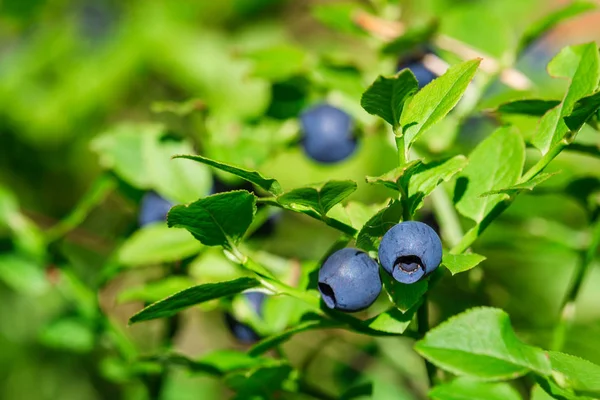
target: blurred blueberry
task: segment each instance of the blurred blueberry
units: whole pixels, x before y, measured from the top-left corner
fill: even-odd
[[[353,248],[345,248],[333,253],[320,268],[318,278],[318,289],[325,304],[330,308],[348,312],[358,311],[369,307],[377,298],[382,288],[378,264],[363,251]]]
[[[138,219],[140,227],[148,224],[166,220],[167,213],[174,204],[154,192],[148,192],[142,197]]]
[[[248,344],[253,343],[260,340],[260,336],[256,333],[252,327],[237,320],[234,316],[229,313],[225,313],[225,320],[228,327],[232,333],[240,342]],[[266,296],[263,292],[253,291],[244,294],[244,296],[252,310],[261,318],[263,314],[263,304]]]
[[[356,141],[353,137],[352,132],[352,121],[349,115],[343,111],[330,105],[322,104],[311,108],[305,111],[300,117],[301,128],[303,133],[302,144],[306,154],[316,161],[323,163],[333,163],[341,161],[351,155],[356,150]]]
[[[398,62],[397,71],[400,71],[407,68],[411,70],[415,76],[419,84],[420,89],[438,77],[435,73],[428,69],[423,63],[423,58],[428,54],[434,54],[431,50],[427,49],[425,50],[419,50],[401,58]]]
[[[442,247],[440,239],[436,232],[427,224],[416,221],[406,221],[392,227],[383,237],[378,252],[380,262],[384,269],[398,282],[409,284],[416,282],[436,269],[440,264],[442,257]]]
[[[79,12],[80,18],[81,32],[83,36],[92,40],[99,40],[104,38],[109,34],[116,22],[116,11],[104,0],[87,0],[82,4]]]

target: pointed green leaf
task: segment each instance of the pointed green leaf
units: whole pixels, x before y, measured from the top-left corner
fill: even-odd
[[[320,185],[303,187],[291,190],[277,197],[277,202],[285,207],[296,208],[307,208],[313,210],[324,217],[330,209],[335,205],[340,202],[356,190],[357,184],[352,181],[348,180],[346,181],[329,181]]]
[[[278,181],[274,179],[263,177],[260,173],[214,160],[198,155],[178,155],[173,158],[181,158],[193,160],[213,167],[237,176],[258,186],[274,195],[278,195],[282,193],[281,187]]]
[[[579,131],[585,122],[597,113],[600,108],[600,92],[597,92],[592,95],[580,99],[575,105],[572,112],[564,118],[565,123],[571,131]]]
[[[476,59],[468,61],[450,67],[446,73],[427,85],[415,95],[402,113],[400,122],[405,140],[405,146],[407,150],[411,145],[418,137],[422,133],[438,122],[450,112],[458,102],[466,90],[482,59]]]
[[[404,313],[412,308],[421,301],[423,295],[427,292],[428,286],[428,281],[424,280],[411,284],[405,284],[398,282],[390,277],[388,274],[382,274],[382,280],[386,291],[390,300],[398,309]]]
[[[212,195],[187,205],[179,205],[172,208],[168,214],[168,227],[184,228],[202,243],[208,246],[215,246],[219,245],[229,249],[241,239],[251,223],[256,211],[255,196],[246,191],[234,191]]]
[[[403,210],[400,201],[392,201],[388,206],[381,210],[367,221],[358,234],[356,244],[358,248],[368,251],[377,251],[379,242],[380,242],[382,237],[390,228],[399,223],[402,219],[402,214]]]
[[[522,138],[514,128],[508,127],[501,127],[477,146],[469,156],[469,163],[463,171],[457,181],[454,195],[457,209],[463,215],[480,223],[486,215],[499,203],[505,198],[504,194],[482,197],[483,193],[507,187],[516,183],[521,175],[525,158],[525,146]]]
[[[594,396],[600,396],[600,366],[586,360],[570,355],[558,352],[549,352],[550,359],[553,371],[554,379],[562,386],[571,389],[580,394]]]
[[[557,100],[528,99],[518,100],[502,104],[494,111],[504,114],[519,114],[533,116],[542,116],[547,112],[561,103],[561,101]]]
[[[559,174],[561,172],[559,171],[551,173],[542,173],[536,176],[530,180],[526,182],[510,186],[511,187],[491,191],[483,193],[481,196],[490,196],[496,194],[506,194],[513,195],[521,192],[527,190],[531,191],[537,186],[550,178],[555,175]]]
[[[571,131],[565,122],[564,117],[569,116],[572,112],[577,101],[593,93],[597,86],[600,79],[600,63],[597,45],[593,43],[568,47],[562,50],[551,62],[548,67],[549,71],[558,77],[571,78],[571,83],[562,103],[545,114],[541,119],[532,142],[543,154],[547,153],[551,147],[563,139]],[[579,118],[571,120],[572,126],[577,126]]]
[[[429,397],[434,400],[520,400],[522,399],[517,390],[507,383],[491,383],[483,382],[469,378],[463,377],[455,379],[451,382],[435,386],[429,393]]]
[[[253,278],[243,277],[231,281],[216,283],[212,283],[191,287],[150,305],[134,315],[130,318],[129,323],[132,324],[138,322],[161,318],[169,317],[178,313],[184,309],[207,301],[233,295],[241,292],[245,290],[259,286],[259,282]]]
[[[362,325],[367,328],[382,333],[397,335],[400,335],[404,333],[411,323],[418,307],[422,303],[419,302],[411,309],[404,313],[397,308],[393,308],[374,317],[368,320],[364,321]]]
[[[454,275],[458,273],[467,271],[475,267],[487,258],[483,256],[478,254],[473,253],[463,254],[450,254],[448,253],[443,255],[442,264]]]
[[[415,348],[421,355],[436,365],[456,375],[467,375],[486,380],[501,380],[513,378],[523,375],[530,371],[546,376],[550,375],[551,367],[546,353],[540,349],[526,345],[519,340],[512,329],[508,315],[502,310],[486,307],[482,307],[469,310],[451,318],[427,333],[424,338],[416,343]]]
[[[400,118],[406,102],[418,89],[418,83],[413,73],[409,70],[404,70],[391,77],[379,76],[375,81],[363,94],[361,100],[361,106],[370,114],[377,115],[383,119],[395,129],[399,126]]]

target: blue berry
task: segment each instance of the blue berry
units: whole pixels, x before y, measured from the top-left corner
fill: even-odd
[[[138,219],[140,227],[156,222],[165,221],[168,212],[173,205],[174,204],[153,192],[148,192],[142,197]]]
[[[413,54],[410,56],[405,57],[400,60],[397,66],[397,71],[399,71],[407,68],[411,70],[415,76],[418,82],[420,88],[421,88],[428,84],[436,78],[438,77],[435,73],[428,69],[423,63],[423,59],[426,54],[430,54],[432,52],[428,51],[424,53],[422,52]]]
[[[322,104],[309,109],[301,115],[300,120],[303,135],[302,144],[307,155],[316,161],[323,163],[335,163],[343,160],[352,154],[356,148],[356,141],[353,136],[352,131],[352,121],[349,115],[343,111],[330,105]]]
[[[383,237],[379,249],[379,260],[384,269],[396,280],[402,283],[408,284],[416,282],[432,272],[439,266],[442,258],[442,247],[440,239],[436,232],[429,225],[416,221],[407,221],[393,226]]]
[[[333,253],[320,268],[318,276],[318,289],[325,304],[330,308],[350,312],[358,311],[369,307],[377,298],[381,291],[382,287],[379,271],[378,264],[363,251],[353,248],[345,248]]]
[[[240,342],[248,344],[253,343],[261,339],[260,337],[253,328],[246,324],[241,322],[229,313],[225,313],[225,320],[231,332]],[[266,296],[263,292],[252,291],[244,294],[245,297],[249,304],[251,309],[260,317],[262,317],[263,304]]]

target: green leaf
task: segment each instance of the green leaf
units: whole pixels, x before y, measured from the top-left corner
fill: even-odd
[[[122,303],[134,301],[142,301],[146,303],[152,303],[160,300],[174,293],[179,292],[188,288],[194,286],[194,282],[188,277],[184,276],[170,276],[157,281],[148,283],[143,286],[138,286],[127,288],[120,293],[117,298],[117,303]]]
[[[207,301],[233,295],[241,292],[245,290],[259,286],[259,282],[253,278],[243,277],[231,281],[216,283],[212,283],[191,287],[150,305],[134,315],[130,318],[129,323],[132,324],[137,322],[172,316],[184,309]]]
[[[407,163],[388,172],[376,177],[368,176],[366,178],[366,182],[372,184],[379,184],[397,192],[402,192],[406,186],[402,184],[402,179],[405,175],[409,175],[416,166],[423,162],[420,160],[414,160]]]
[[[553,108],[559,105],[562,101],[556,100],[529,99],[517,100],[502,104],[494,111],[504,114],[519,114],[533,116],[542,116]]]
[[[234,191],[212,195],[187,205],[179,205],[172,208],[168,214],[167,222],[169,227],[185,228],[197,239],[202,243],[208,246],[220,245],[230,250],[241,239],[251,223],[256,210],[256,197],[247,191]]]
[[[537,186],[550,178],[555,175],[559,174],[561,172],[559,171],[551,173],[542,173],[536,176],[530,180],[526,182],[510,186],[511,187],[490,191],[482,194],[481,196],[488,196],[496,194],[506,194],[513,195],[521,192],[527,190],[531,191]]]
[[[356,13],[362,9],[360,5],[354,2],[336,2],[334,3],[318,3],[311,8],[311,12],[315,19],[333,30],[348,34],[365,34],[354,21]]]
[[[481,194],[514,185],[521,176],[525,158],[525,144],[516,129],[509,127],[501,127],[477,146],[469,156],[469,163],[463,171],[457,181],[455,191],[455,201],[458,211],[463,215],[480,223],[486,215],[499,203],[505,198],[504,194],[482,197]]]
[[[537,376],[535,378],[538,385],[532,394],[532,400],[550,400],[554,399],[565,400],[597,400],[596,396],[595,398],[584,396],[579,396],[570,390],[562,388],[551,379]],[[542,390],[536,390],[538,386]]]
[[[377,251],[379,243],[382,237],[390,228],[399,223],[402,219],[402,204],[398,201],[391,201],[388,205],[368,220],[359,232],[357,238],[356,244],[358,248],[368,251]]]
[[[418,82],[412,72],[408,69],[399,72],[395,75],[390,77],[379,76],[375,81],[363,94],[361,98],[361,106],[370,114],[376,115],[382,118],[396,130],[399,126],[400,119],[406,102],[418,89]]]
[[[547,377],[551,372],[551,366],[546,354],[540,349],[523,344],[516,336],[512,329],[508,315],[502,310],[486,307],[472,309],[451,318],[427,333],[425,337],[415,345],[415,349],[424,357],[436,365],[456,375],[467,375],[486,380],[500,380],[514,378],[525,374],[531,370]]]
[[[455,379],[448,383],[436,386],[429,392],[429,397],[434,400],[520,400],[522,399],[517,390],[507,383],[491,383],[483,382],[464,377]]]
[[[382,333],[397,335],[400,335],[404,333],[411,323],[418,307],[420,305],[420,301],[416,306],[404,313],[398,309],[393,308],[374,317],[368,320],[364,321],[362,325],[366,328]]]
[[[404,313],[412,308],[421,301],[423,295],[427,292],[428,286],[428,281],[426,280],[419,281],[413,284],[405,284],[398,282],[390,277],[388,274],[382,274],[382,280],[386,291],[390,300],[398,309]]]
[[[271,359],[260,357],[253,357],[245,352],[224,349],[210,352],[197,360],[191,359],[183,355],[177,354],[172,354],[153,356],[147,358],[148,361],[156,361],[162,364],[176,365],[184,367],[191,373],[205,373],[216,376],[222,376],[228,373],[240,370],[245,370],[262,366],[267,366],[278,362]]]
[[[335,205],[340,202],[356,190],[357,186],[355,182],[348,180],[346,181],[329,181],[323,184],[298,188],[287,192],[277,197],[277,202],[287,208],[296,209],[308,209],[313,210],[323,217]]]
[[[433,81],[418,92],[413,98],[402,113],[400,121],[405,139],[405,149],[410,148],[411,144],[424,132],[439,121],[451,111],[463,95],[475,73],[482,59],[477,59],[468,61],[450,67],[446,73]]]
[[[454,275],[458,273],[467,271],[475,267],[487,258],[483,256],[478,254],[473,253],[463,254],[451,254],[447,253],[443,255],[442,264]]]
[[[411,28],[398,37],[385,44],[381,50],[382,54],[392,55],[396,58],[401,57],[403,55],[412,51],[420,44],[429,42],[436,33],[439,27],[439,22],[435,20],[426,24]]]
[[[600,366],[586,360],[570,355],[558,352],[549,352],[554,378],[561,386],[569,388],[580,394],[598,397],[600,394]]]
[[[46,291],[49,287],[49,283],[46,278],[43,268],[36,262],[18,254],[6,253],[0,255],[0,280],[16,291],[22,293],[29,295],[39,295]]]
[[[562,140],[569,132],[569,128],[565,122],[564,117],[571,115],[577,101],[593,93],[597,86],[600,79],[600,64],[598,50],[595,42],[581,45],[568,47],[562,50],[548,65],[548,70],[558,77],[571,78],[571,83],[561,104],[546,113],[541,119],[532,142],[543,154],[547,153],[551,147]],[[577,118],[571,121],[573,125],[579,125],[573,121],[577,121],[581,118]]]
[[[263,177],[260,173],[214,160],[198,155],[178,155],[173,158],[181,158],[193,160],[216,168],[235,175],[258,186],[274,195],[278,195],[282,193],[281,187],[278,181],[274,179]]]
[[[252,75],[256,77],[268,79],[272,81],[280,81],[305,72],[308,68],[308,58],[307,54],[303,49],[287,44],[281,44],[272,47],[255,50],[245,54],[246,57],[253,61],[253,66]]]
[[[597,5],[591,2],[585,1],[573,1],[564,7],[552,12],[541,19],[531,24],[524,34],[521,37],[517,51],[518,54],[524,51],[535,41],[560,23],[565,20],[589,11],[597,8]]]
[[[583,125],[585,123],[599,111],[600,107],[600,92],[597,92],[592,95],[583,98],[578,101],[573,108],[573,110],[568,116],[564,117],[565,124],[572,131],[579,131]]]
[[[85,320],[74,318],[66,318],[55,321],[44,327],[40,333],[39,339],[42,344],[48,347],[64,351],[69,351],[77,353],[86,353],[93,350],[95,342],[94,333],[91,326],[87,325]]]
[[[118,251],[118,262],[126,266],[141,266],[156,263],[170,262],[180,260],[191,256],[198,253],[202,248],[201,244],[184,230],[179,230],[171,229],[164,223],[157,223],[144,226],[138,230],[125,241]]]
[[[293,378],[293,369],[287,362],[283,361],[274,362],[270,365],[256,367],[247,371],[231,373],[225,376],[225,383],[235,391],[237,392],[240,399],[250,399],[256,396],[259,398],[274,398],[271,394],[289,385]]]

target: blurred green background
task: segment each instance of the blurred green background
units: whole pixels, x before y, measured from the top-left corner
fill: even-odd
[[[218,250],[205,249],[163,226],[138,230],[137,213],[142,194],[152,189],[175,202],[187,202],[208,194],[214,182],[210,170],[184,160],[168,161],[171,154],[197,152],[273,175],[287,188],[330,179],[355,179],[360,187],[351,199],[364,208],[383,202],[392,194],[366,185],[363,176],[380,174],[396,166],[395,146],[388,131],[360,108],[360,95],[378,74],[394,74],[398,56],[380,52],[384,40],[361,29],[352,18],[360,10],[413,27],[437,19],[441,32],[524,72],[535,85],[526,93],[516,93],[500,83],[491,85],[468,118],[433,129],[417,147],[427,158],[469,152],[496,124],[485,111],[512,97],[539,96],[560,99],[565,83],[548,77],[544,66],[562,46],[599,39],[600,14],[593,12],[562,24],[519,59],[515,55],[518,39],[530,23],[568,2],[541,0],[314,1],[242,0],[196,1],[6,0],[0,2],[0,399],[212,399],[231,398],[232,392],[218,380],[172,367],[166,375],[153,372],[153,366],[134,362],[141,355],[155,353],[164,347],[165,321],[126,326],[127,319],[146,303],[195,283],[228,279],[240,274]],[[535,193],[521,197],[475,246],[488,260],[468,274],[446,279],[432,294],[432,319],[440,321],[471,306],[486,304],[506,309],[521,338],[547,348],[562,298],[580,253],[588,241],[586,203],[600,185],[600,157],[566,151],[550,167],[561,172]],[[377,382],[374,399],[424,399],[426,375],[410,339],[374,339],[336,330],[301,334],[283,347],[296,366],[313,357],[305,366],[308,381],[333,395],[366,378]],[[351,159],[330,167],[313,163],[297,146],[299,112],[312,104],[327,101],[354,116],[360,149]],[[304,263],[315,263],[336,239],[336,233],[305,217],[283,214],[271,236],[250,239],[248,245],[266,265],[288,277]],[[223,321],[223,309],[236,309],[235,303],[217,303],[183,312],[172,346],[192,358],[222,348],[245,348],[232,337]],[[600,274],[596,261],[579,301],[576,322],[564,350],[600,364],[600,292]],[[292,324],[303,307],[275,298],[263,330],[275,333]],[[586,126],[577,143],[599,147],[600,135]],[[537,120],[524,116],[512,120],[528,139]],[[182,258],[185,274],[172,273]],[[441,54],[448,62],[457,62],[456,54]],[[421,216],[430,219],[429,203]],[[218,177],[235,186],[228,176]]]

